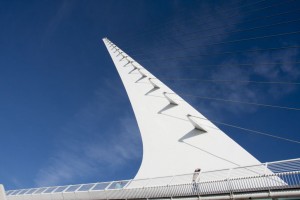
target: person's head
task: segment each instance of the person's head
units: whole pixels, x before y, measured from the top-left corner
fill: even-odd
[[[196,168],[194,172],[200,172],[202,170],[200,168]]]

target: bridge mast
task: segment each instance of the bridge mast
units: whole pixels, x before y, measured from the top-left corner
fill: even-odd
[[[141,166],[135,178],[147,178],[189,173],[193,172],[196,168],[200,168],[204,171],[222,169],[248,165],[260,164],[260,162],[216,126],[198,111],[142,66],[108,39],[104,37],[103,41],[113,61],[125,87],[135,115],[142,138],[143,146],[143,158]]]

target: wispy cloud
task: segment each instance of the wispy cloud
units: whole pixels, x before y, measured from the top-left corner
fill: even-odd
[[[48,41],[50,37],[52,37],[55,32],[58,28],[61,23],[66,17],[70,15],[72,10],[75,5],[76,2],[74,1],[70,1],[62,0],[58,6],[56,13],[50,19],[45,29],[44,34],[42,38],[41,44],[42,46]]]
[[[36,176],[35,180],[36,186],[44,186],[73,183],[77,180],[86,180],[97,173],[97,181],[102,181],[101,177],[108,174],[112,175],[121,171],[124,166],[131,162],[137,162],[141,159],[142,151],[141,147],[140,136],[137,130],[137,126],[133,116],[127,112],[114,110],[114,104],[121,103],[117,97],[110,96],[111,92],[118,92],[118,89],[113,88],[110,80],[103,89],[98,90],[95,94],[95,99],[89,103],[80,111],[76,115],[68,124],[64,126],[62,131],[56,141],[57,148],[50,159],[46,162],[44,167],[40,169]],[[104,124],[100,122],[105,117],[111,124]],[[118,118],[114,117],[118,114]]]
[[[230,1],[223,4],[210,4],[205,2],[196,10],[207,11],[205,12],[194,12],[189,18],[182,20],[179,25],[172,23],[168,23],[165,28],[170,30],[162,33],[160,38],[150,46],[144,56],[139,57],[142,59],[146,57],[151,59],[151,62],[141,60],[141,63],[157,68],[161,67],[167,69],[157,71],[158,77],[167,78],[191,78],[215,80],[234,80],[247,81],[251,80],[266,81],[294,81],[300,78],[300,74],[296,64],[291,64],[296,61],[300,53],[296,50],[288,50],[269,52],[230,54],[220,55],[215,56],[210,54],[234,51],[259,49],[277,46],[297,46],[297,43],[293,42],[287,43],[280,40],[272,43],[270,42],[253,41],[245,44],[237,43],[224,44],[229,41],[239,38],[249,38],[256,34],[253,30],[250,34],[239,35],[234,32],[245,28],[245,26],[240,26],[245,20],[249,20],[249,15],[244,14],[242,10],[236,9],[229,13],[225,12],[232,7],[239,7],[236,5],[232,6]],[[248,102],[255,102],[271,104],[274,99],[278,100],[286,95],[295,91],[295,87],[291,85],[270,84],[261,85],[250,83],[213,83],[174,81],[170,84],[176,92],[199,96],[217,98]],[[202,113],[209,114],[211,117],[222,118],[229,113],[237,115],[244,113],[253,113],[260,108],[258,107],[235,103],[228,103],[211,100],[210,101],[191,97],[184,97],[184,99],[188,99],[192,104],[200,108]],[[199,65],[198,70],[190,70],[184,67]],[[246,28],[258,26],[257,24],[247,23]],[[287,63],[283,64],[264,65],[267,63]],[[238,66],[241,64],[250,64],[254,64],[251,66]],[[225,43],[221,45],[209,45],[221,42]],[[176,59],[176,57],[186,57],[186,59]],[[262,32],[257,35],[271,34]],[[196,56],[202,54],[209,54],[206,56]],[[169,60],[159,60],[166,58],[173,58]],[[221,67],[213,66],[207,67],[210,65],[220,65]],[[189,35],[190,34],[196,31],[198,33]],[[165,67],[174,67],[169,69]],[[147,52],[150,53],[147,57]]]

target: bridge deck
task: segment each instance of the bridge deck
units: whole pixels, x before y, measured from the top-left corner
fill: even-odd
[[[13,190],[6,191],[7,200],[69,200],[80,199],[85,200],[108,199],[125,199],[174,198],[186,198],[201,197],[201,199],[225,199],[240,196],[244,198],[248,197],[257,198],[276,196],[274,197],[300,196],[300,159],[295,159],[261,164],[214,171],[208,171],[200,173],[199,177],[196,182],[192,181],[193,174],[188,174],[164,177],[160,177],[148,179],[137,179],[94,183],[73,185],[48,187]]]

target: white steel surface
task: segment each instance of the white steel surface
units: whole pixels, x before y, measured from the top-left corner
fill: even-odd
[[[233,196],[246,198],[251,197],[256,198],[268,197],[273,195],[275,197],[300,196],[300,159],[295,159],[261,164],[236,168],[202,172],[195,183],[192,182],[193,174],[187,174],[172,176],[160,177],[148,179],[136,179],[97,183],[40,188],[13,190],[7,191],[7,200],[64,200],[68,199],[72,200],[77,199],[87,200],[106,199],[125,199],[148,198],[186,197],[201,196],[201,199],[228,199]],[[34,191],[29,193],[25,191]]]
[[[193,172],[196,168],[200,168],[204,171],[230,168],[240,166],[259,164],[261,163],[200,113],[180,97],[137,62],[119,48],[104,37],[103,40],[115,65],[124,85],[130,100],[141,133],[143,145],[143,158],[141,166],[135,178],[138,179],[189,173]]]

